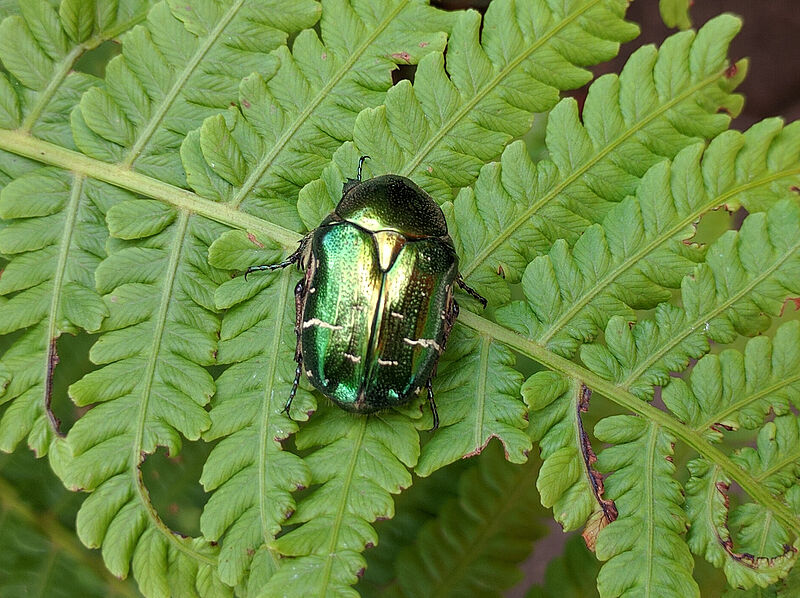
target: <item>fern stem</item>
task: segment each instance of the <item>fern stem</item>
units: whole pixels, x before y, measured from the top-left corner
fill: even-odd
[[[184,212],[197,214],[214,221],[236,228],[263,234],[286,247],[294,247],[299,241],[302,235],[238,210],[229,205],[210,201],[188,191],[135,172],[121,166],[93,159],[82,154],[36,138],[19,129],[15,131],[0,129],[0,149],[95,179],[171,205]]]
[[[503,79],[509,75],[522,63],[564,29],[603,0],[596,0],[585,4],[578,10],[561,20],[556,26],[545,35],[540,38],[495,75],[478,93],[467,101],[463,105],[436,133],[425,145],[398,173],[404,176],[410,176],[420,165],[424,159],[462,119],[468,115],[483,98],[500,84]]]
[[[800,521],[787,506],[778,500],[752,476],[718,449],[707,442],[700,434],[665,412],[636,397],[627,390],[573,362],[551,352],[539,344],[467,310],[462,310],[458,322],[486,336],[490,336],[548,368],[582,382],[618,405],[664,428],[709,461],[715,464],[755,500],[771,511],[786,529],[800,537]]]
[[[535,213],[554,200],[572,184],[584,175],[616,149],[646,126],[683,101],[686,100],[705,87],[714,83],[725,75],[725,70],[721,70],[713,75],[685,89],[679,94],[633,126],[603,148],[598,150],[584,165],[575,168],[565,179],[528,208],[476,256],[471,263],[465,265],[461,273],[465,279],[504,243],[508,240],[515,231],[528,222]]]

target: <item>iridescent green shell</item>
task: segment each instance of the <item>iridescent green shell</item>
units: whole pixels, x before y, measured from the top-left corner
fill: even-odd
[[[310,236],[304,259],[306,271],[302,301],[298,302],[298,328],[303,367],[312,384],[345,410],[368,413],[403,403],[423,389],[433,373],[455,316],[453,286],[458,274],[458,259],[449,236],[443,213],[434,200],[407,178],[386,174],[363,182],[350,181],[337,208]]]

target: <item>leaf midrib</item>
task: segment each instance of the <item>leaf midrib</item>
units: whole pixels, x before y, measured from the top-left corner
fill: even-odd
[[[565,28],[570,25],[579,17],[604,0],[593,0],[565,18],[500,71],[477,93],[460,108],[453,115],[407,164],[397,173],[409,177],[423,160],[461,120],[473,110],[477,104],[499,85],[502,80],[511,73],[534,52],[539,49]]]
[[[581,167],[575,170],[558,185],[527,209],[504,230],[499,232],[495,239],[470,262],[462,271],[462,275],[465,279],[473,272],[522,226],[538,211],[565,191],[568,187],[631,137],[675,106],[724,76],[725,71],[721,70],[713,75],[688,88],[644,119],[633,126],[597,153]]]
[[[408,4],[409,0],[402,0],[397,5],[363,42],[351,53],[346,61],[320,90],[293,122],[291,126],[283,133],[270,150],[250,173],[239,190],[230,202],[231,207],[236,209],[255,186],[275,159],[281,152],[301,127],[311,116],[316,108],[328,95],[335,86],[342,82],[346,74],[362,56],[377,38],[391,23],[394,19]]]
[[[288,293],[290,278],[289,273],[284,272],[279,275],[280,279],[279,299],[274,317],[273,329],[275,332],[270,353],[271,358],[267,375],[267,382],[264,389],[265,395],[262,400],[262,408],[259,435],[258,473],[259,491],[259,509],[263,540],[267,542],[273,538],[269,532],[266,517],[268,510],[266,489],[267,485],[266,474],[267,470],[266,463],[270,440],[269,435],[273,401],[275,390],[275,382],[279,352],[283,331],[282,324],[285,318],[286,298]],[[274,551],[270,549],[269,554],[276,562]]]
[[[49,427],[57,435],[61,435],[49,404],[51,399],[53,368],[53,361],[55,349],[56,332],[63,284],[66,271],[67,258],[70,252],[72,236],[75,228],[75,222],[80,203],[83,187],[84,177],[79,174],[74,174],[71,189],[70,198],[65,211],[65,216],[56,267],[53,278],[52,293],[48,318],[46,344],[48,348],[45,353],[44,368],[44,387],[43,407],[48,416]]]
[[[333,524],[331,531],[327,554],[325,556],[325,567],[323,571],[320,596],[327,596],[327,592],[339,537],[346,507],[349,497],[350,488],[355,472],[358,458],[366,431],[368,417],[359,417],[357,425],[357,435],[353,443],[353,447],[342,487],[342,495]]]
[[[237,0],[228,10],[196,51],[159,105],[155,113],[150,119],[147,125],[129,151],[121,166],[125,168],[131,168],[160,125],[177,98],[201,61],[216,43],[230,22],[236,15],[246,0]]]
[[[127,21],[121,23],[105,32],[101,32],[84,42],[75,46],[60,62],[48,84],[38,97],[31,110],[21,124],[20,130],[24,132],[29,133],[38,120],[44,109],[57,92],[63,82],[72,71],[77,60],[86,52],[96,48],[104,42],[109,40],[130,29],[135,25],[145,19],[150,7],[147,5],[146,9],[135,14]]]
[[[647,448],[644,477],[646,509],[646,532],[647,540],[646,547],[645,588],[646,596],[650,596],[652,584],[655,536],[655,506],[654,508],[655,499],[654,480],[656,475],[654,472],[654,462],[659,430],[658,424],[651,424],[649,427],[649,436]]]
[[[152,525],[179,551],[205,564],[216,566],[216,561],[186,545],[164,524],[151,502],[141,474],[140,467],[144,453],[142,446],[149,402],[156,369],[178,267],[183,248],[183,243],[190,216],[189,212],[181,212],[176,225],[170,251],[170,258],[162,285],[160,302],[153,330],[153,337],[146,370],[143,377],[139,410],[132,447],[130,468],[134,487]]]
[[[683,331],[675,335],[658,350],[636,367],[626,379],[621,382],[620,386],[628,391],[632,384],[638,380],[640,376],[661,359],[702,325],[711,321],[735,303],[746,296],[759,284],[765,280],[787,261],[793,257],[800,248],[800,239],[768,268],[764,270],[747,284],[715,308],[685,327]],[[776,252],[780,250],[775,248]]]
[[[792,383],[800,381],[800,372],[796,375],[780,380],[775,383],[736,402],[731,404],[725,409],[704,422],[694,427],[695,431],[700,432],[705,430],[715,423],[723,421],[728,416],[784,387],[791,385]]]
[[[728,199],[736,195],[773,182],[789,176],[800,174],[800,168],[788,169],[733,188],[719,196],[712,197],[708,202],[695,206],[693,211],[671,228],[662,232],[636,252],[630,255],[600,280],[595,282],[581,299],[572,303],[569,309],[548,328],[548,332],[538,339],[544,346],[557,334],[565,328],[576,315],[588,305],[620,276],[633,267],[646,256],[657,249],[663,244],[668,242],[687,226],[691,224],[705,212],[717,206],[725,204]]]

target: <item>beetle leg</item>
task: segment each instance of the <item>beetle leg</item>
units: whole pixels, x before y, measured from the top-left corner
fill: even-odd
[[[302,371],[301,334],[301,330],[302,308],[306,290],[305,283],[305,279],[301,279],[296,286],[294,291],[295,295],[296,313],[295,331],[297,339],[295,358],[297,364],[294,381],[287,401],[282,411],[285,415],[290,415],[290,406],[296,394]]]
[[[293,400],[296,394],[299,384],[300,378],[302,371],[302,361],[299,361],[296,369],[295,376],[293,383],[292,388],[290,392],[289,397],[282,411],[284,413],[288,416],[290,416],[290,407]]]
[[[455,281],[461,289],[477,300],[481,303],[484,309],[487,307],[487,300],[476,291],[465,283],[460,274]]]
[[[427,388],[428,399],[432,414],[433,418],[433,427],[428,431],[435,431],[439,426],[439,420],[438,413],[434,399],[434,395],[432,387],[432,383],[431,379],[429,379],[426,386]]]
[[[248,267],[244,275],[245,282],[247,280],[247,276],[252,273],[258,271],[265,271],[263,270],[272,271],[284,268],[300,261],[303,255],[306,244],[307,237],[305,237],[300,241],[298,249],[282,262],[276,264],[272,264],[253,266]]]
[[[371,157],[367,155],[362,155],[359,159],[358,167],[357,172],[357,176],[356,181],[361,182],[362,180],[362,168],[363,164],[366,159],[371,159]]]

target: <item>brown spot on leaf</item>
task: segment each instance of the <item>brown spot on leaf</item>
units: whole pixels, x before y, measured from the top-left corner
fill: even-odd
[[[428,46],[430,42],[422,41],[418,43],[420,48],[424,48]]]
[[[586,474],[590,483],[597,504],[597,508],[587,523],[582,534],[588,549],[594,552],[598,533],[610,523],[617,519],[618,513],[615,503],[611,500],[603,498],[604,492],[603,475],[592,467],[597,459],[582,423],[581,413],[588,413],[592,391],[582,383],[576,407],[575,415],[578,426],[582,453]]]
[[[247,235],[248,240],[260,248],[264,248],[264,244],[259,241],[258,240],[252,233],[248,232]]]
[[[735,63],[733,64],[732,64],[726,69],[724,74],[726,78],[730,79],[734,77],[738,72],[738,67]]]
[[[410,64],[411,58],[410,53],[403,51],[399,52],[395,52],[390,55],[394,60],[403,61]]]
[[[251,107],[251,103],[247,100],[246,99],[242,99],[241,103],[244,108],[248,109]]]

